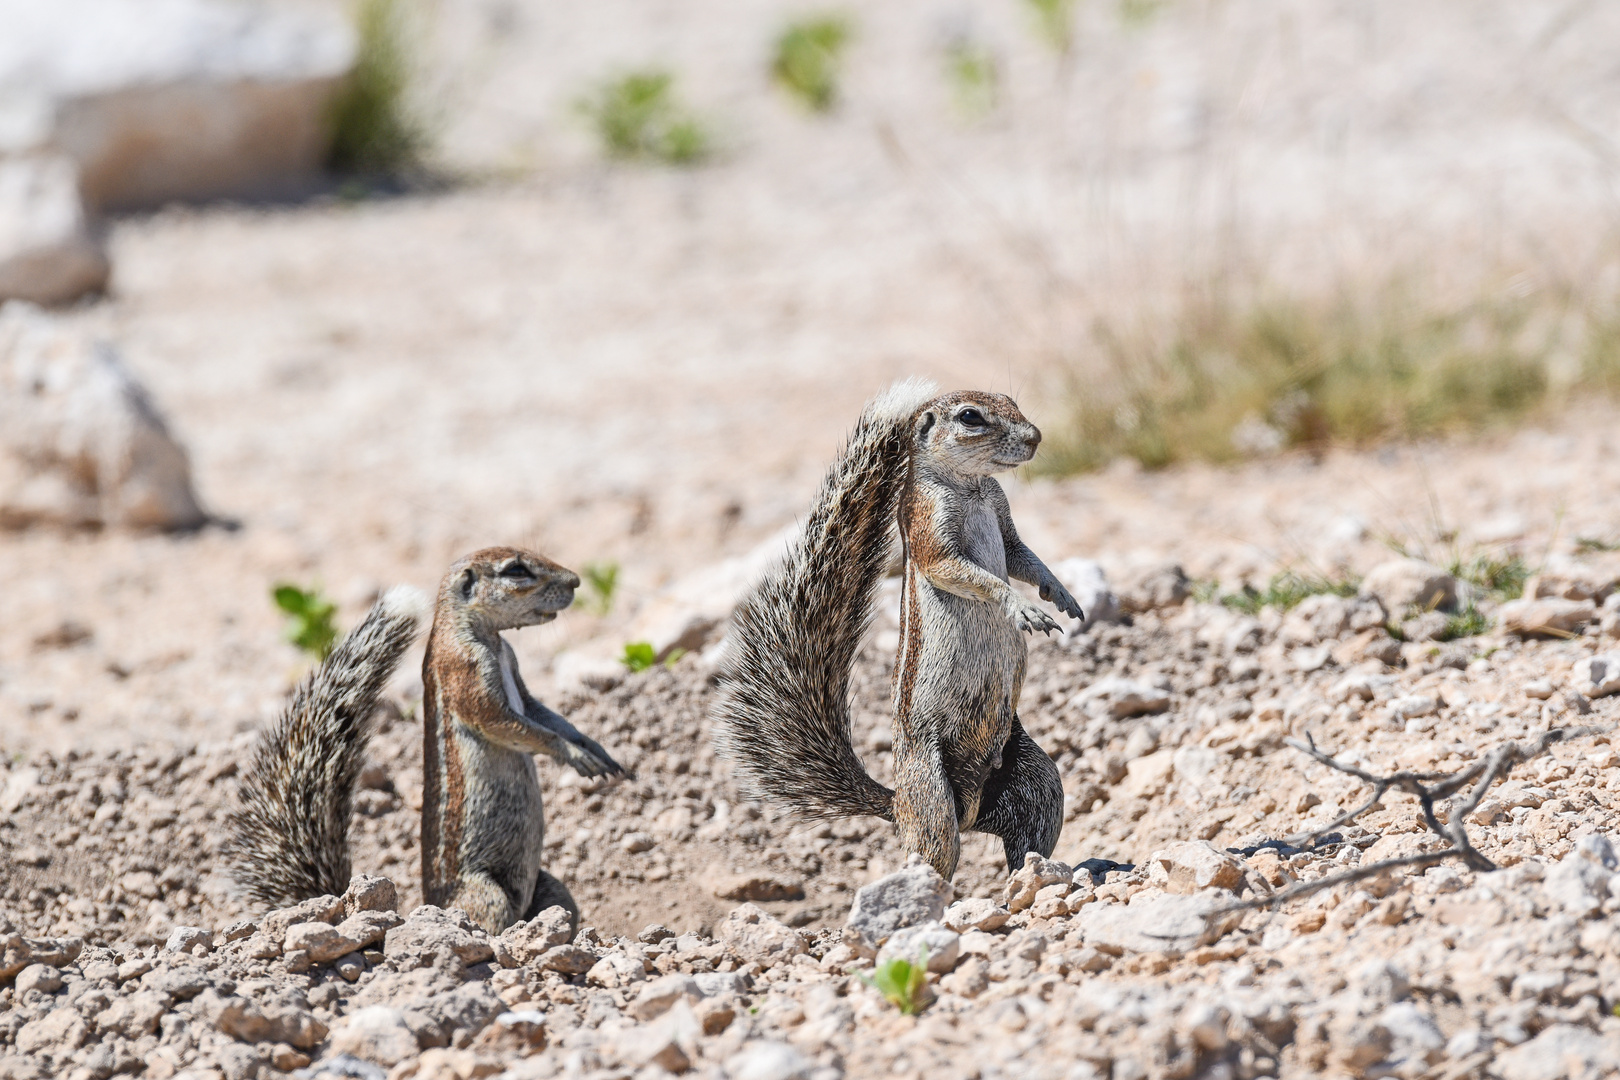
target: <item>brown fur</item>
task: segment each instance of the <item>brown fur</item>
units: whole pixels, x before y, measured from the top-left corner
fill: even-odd
[[[422,876],[425,902],[464,910],[491,934],[556,903],[567,908],[577,923],[578,908],[562,883],[541,868],[544,829],[542,799],[532,754],[543,753],[587,776],[620,775],[624,770],[596,743],[529,695],[501,631],[546,622],[571,603],[579,577],[541,556],[515,548],[497,547],[474,552],[454,565],[441,584],[424,662],[424,788],[422,834]]]
[[[1008,397],[976,391],[926,397],[915,384],[904,384],[868,406],[844,453],[828,475],[799,543],[739,608],[715,706],[721,749],[737,762],[739,777],[751,792],[817,815],[878,814],[894,821],[906,845],[950,878],[958,860],[960,830],[974,828],[1001,836],[1010,868],[1029,850],[1049,856],[1062,824],[1062,791],[1055,767],[1018,724],[1017,707],[1027,656],[1023,633],[1058,628],[1044,611],[1009,588],[1009,575],[1030,583],[1062,611],[1080,618],[1079,606],[1016,534],[1004,494],[991,475],[1029,460],[1041,437]],[[896,790],[891,793],[866,775],[849,743],[847,676],[890,548],[887,522],[897,514],[905,553],[901,638],[893,689]]]

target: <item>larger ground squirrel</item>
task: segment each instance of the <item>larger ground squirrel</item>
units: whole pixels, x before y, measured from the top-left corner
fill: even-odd
[[[422,818],[422,882],[425,902],[465,910],[491,934],[553,905],[562,905],[577,922],[578,909],[564,885],[543,869],[543,806],[533,755],[541,752],[589,777],[624,772],[604,749],[528,694],[504,630],[548,622],[571,603],[579,577],[535,553],[499,546],[478,551],[457,562],[442,581],[423,665],[424,784]],[[416,590],[396,589],[387,594],[300,685],[278,723],[262,735],[231,819],[231,859],[236,879],[252,898],[275,905],[344,891],[350,875],[348,833],[352,794],[370,734],[369,720],[381,690],[417,632],[427,604]]]
[[[735,614],[714,710],[721,751],[733,760],[745,790],[814,816],[873,815],[894,821],[907,850],[919,853],[948,879],[955,873],[963,829],[1001,836],[1010,869],[1030,850],[1049,856],[1061,831],[1063,794],[1056,766],[1022,729],[1016,712],[1028,654],[1023,633],[1058,628],[1045,611],[1010,588],[1008,575],[1038,587],[1041,597],[1072,616],[1083,617],[1075,600],[1016,534],[1004,493],[992,475],[1030,460],[1041,437],[1010,398],[982,391],[937,395],[937,387],[914,380],[897,385],[867,406],[843,453],[829,472],[802,532],[784,562],[755,587]],[[897,515],[905,553],[900,642],[892,693],[896,789],[891,791],[868,776],[851,744],[847,696],[850,673],[891,548],[890,528]]]

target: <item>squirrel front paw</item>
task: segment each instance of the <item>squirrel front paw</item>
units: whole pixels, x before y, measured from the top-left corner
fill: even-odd
[[[588,747],[569,742],[568,747],[568,764],[582,776],[591,777],[606,775],[622,775],[624,770],[604,749],[593,743]]]
[[[1039,605],[1026,602],[1020,598],[1010,605],[1009,616],[1015,628],[1022,632],[1039,632],[1046,634],[1061,628]]]
[[[1084,620],[1085,616],[1078,603],[1065,587],[1054,578],[1050,578],[1040,586],[1039,592],[1042,600],[1050,602],[1062,612],[1074,618]]]

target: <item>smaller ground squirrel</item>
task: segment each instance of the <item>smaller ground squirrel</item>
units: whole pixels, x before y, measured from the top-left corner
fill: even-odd
[[[1079,605],[1016,533],[1002,489],[991,476],[1030,460],[1041,437],[1010,398],[984,391],[938,395],[932,384],[901,382],[869,405],[823,485],[802,532],[783,563],[758,584],[736,611],[713,710],[721,751],[735,762],[741,784],[755,797],[777,800],[812,816],[873,814],[895,822],[903,843],[949,880],[958,862],[961,830],[975,829],[1002,837],[1009,869],[1016,869],[1030,850],[1050,856],[1062,826],[1063,792],[1055,765],[1024,731],[1016,713],[1027,656],[1023,633],[1058,628],[1044,610],[1009,587],[1008,576],[1027,582],[1063,613],[1082,618]],[[890,530],[897,517],[904,550],[901,633],[892,694],[896,791],[880,785],[866,773],[850,742],[848,679],[891,548]]]
[[[544,754],[586,776],[622,775],[624,771],[604,749],[528,694],[511,647],[500,631],[548,622],[571,604],[579,576],[536,554],[509,547],[481,549],[456,563],[441,583],[424,662],[424,787],[422,841],[423,892],[426,903],[462,909],[492,934],[556,904],[566,908],[577,924],[578,908],[565,886],[543,868],[543,805],[533,754]]]
[[[501,631],[550,621],[571,603],[579,577],[537,554],[505,547],[480,550],[455,563],[441,584],[423,665],[424,784],[422,819],[422,885],[426,903],[463,909],[492,934],[553,905],[562,905],[577,923],[578,909],[564,885],[543,870],[543,806],[532,753],[546,754],[588,776],[624,773],[605,750],[530,696]],[[350,878],[348,834],[354,788],[371,732],[370,721],[383,687],[414,638],[427,611],[427,599],[414,589],[397,588],[385,595],[298,688],[277,723],[261,735],[231,818],[227,854],[235,878],[251,898],[278,907],[314,896],[342,894]]]

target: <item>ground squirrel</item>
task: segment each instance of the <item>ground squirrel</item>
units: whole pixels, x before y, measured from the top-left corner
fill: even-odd
[[[562,905],[577,922],[577,907],[565,887],[542,869],[544,811],[532,753],[544,753],[588,776],[623,772],[602,748],[531,697],[501,631],[550,621],[571,602],[579,577],[536,554],[510,548],[488,548],[457,561],[441,584],[423,665],[424,785],[422,819],[422,875],[425,902],[464,910],[492,934],[551,905]],[[345,890],[350,874],[348,835],[352,798],[378,697],[426,614],[427,601],[416,589],[391,589],[300,685],[277,723],[261,736],[232,817],[229,855],[235,877],[250,897],[275,906]]]
[[[542,868],[544,808],[532,754],[542,753],[586,776],[622,775],[624,771],[606,751],[528,693],[503,630],[548,622],[571,604],[579,576],[538,555],[513,548],[489,548],[471,554],[453,566],[441,584],[424,663],[424,788],[422,841],[423,892],[426,903],[462,909],[493,934],[552,905],[564,906],[577,923],[578,907],[563,884]]]
[[[949,880],[957,867],[961,830],[974,829],[1002,837],[1009,868],[1017,868],[1028,850],[1050,855],[1062,826],[1063,791],[1055,765],[1022,729],[1016,710],[1028,654],[1023,632],[1058,628],[1046,612],[1008,586],[1008,575],[1039,587],[1041,597],[1076,619],[1083,616],[1072,596],[1016,534],[1004,493],[992,475],[1030,460],[1041,437],[1010,398],[989,392],[938,394],[934,385],[914,380],[898,384],[867,406],[846,448],[828,474],[801,534],[782,563],[754,588],[734,616],[714,710],[721,752],[733,760],[745,790],[814,816],[873,815],[894,821],[907,849],[919,853]],[[895,792],[868,776],[851,744],[847,697],[850,673],[891,548],[890,523],[898,517],[904,552],[901,635],[892,692]]]

